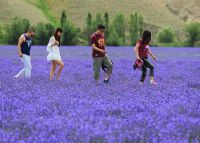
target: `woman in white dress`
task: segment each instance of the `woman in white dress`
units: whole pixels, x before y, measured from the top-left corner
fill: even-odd
[[[59,48],[61,39],[62,31],[62,29],[61,28],[57,28],[53,36],[51,37],[47,46],[48,55],[47,58],[48,61],[51,61],[52,67],[50,73],[50,80],[52,80],[56,69],[57,64],[59,67],[59,69],[57,74],[56,79],[59,79],[61,73],[64,66],[64,64],[61,59]]]

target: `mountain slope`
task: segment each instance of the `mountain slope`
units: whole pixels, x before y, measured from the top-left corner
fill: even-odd
[[[169,25],[176,28],[181,27],[184,25],[184,21],[175,15],[166,7],[165,2],[158,0],[153,0],[149,1],[143,0],[137,1],[139,0],[123,0],[123,2],[120,0],[100,0],[96,1],[92,0],[59,0],[63,2],[62,3],[57,1],[51,0],[44,0],[48,5],[53,13],[55,17],[59,18],[60,14],[63,9],[65,9],[68,16],[74,23],[81,27],[83,27],[84,26],[86,17],[88,12],[90,12],[94,15],[97,13],[102,13],[107,12],[110,14],[111,20],[115,15],[115,14],[119,12],[124,14],[127,19],[131,15],[129,14],[133,14],[137,12],[143,15],[146,23],[149,23],[159,27],[161,27]]]
[[[124,14],[126,19],[126,23],[128,23],[128,17],[136,12],[143,15],[146,27],[151,29],[156,32],[159,29],[164,26],[170,26],[179,31],[179,30],[183,28],[186,23],[183,18],[185,15],[188,19],[188,21],[200,21],[200,0],[190,0],[188,3],[188,0],[153,0],[149,1],[145,0],[109,0],[0,0],[0,23],[8,23],[16,16],[26,18],[30,20],[32,24],[36,24],[40,22],[45,22],[43,23],[51,22],[55,24],[59,23],[59,18],[62,10],[65,10],[68,17],[71,21],[81,28],[85,27],[85,20],[88,12],[91,12],[94,18],[96,13],[103,13],[108,12],[111,19],[119,12]]]
[[[11,22],[14,17],[17,17],[26,18],[30,20],[32,24],[36,24],[40,22],[44,22],[47,23],[48,21],[48,20],[45,16],[41,10],[40,10],[35,6],[28,3],[24,0],[0,0],[0,23],[4,24],[7,23]]]
[[[199,21],[200,23],[200,0],[190,0],[192,1],[184,0],[163,0],[172,12],[179,17],[182,18],[186,16],[189,22],[190,21]]]

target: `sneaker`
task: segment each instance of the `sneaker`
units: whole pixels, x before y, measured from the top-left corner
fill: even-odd
[[[149,82],[151,83],[149,84],[153,85],[157,85],[157,82],[154,80]]]
[[[106,85],[109,81],[109,79],[104,79],[104,83],[106,83]]]
[[[144,83],[145,82],[142,82],[138,83],[142,86]]]

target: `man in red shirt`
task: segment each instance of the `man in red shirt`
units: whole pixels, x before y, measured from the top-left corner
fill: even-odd
[[[104,36],[105,26],[101,24],[100,24],[96,32],[92,34],[91,39],[92,50],[93,64],[94,77],[98,84],[99,82],[100,70],[102,65],[104,65],[105,66],[107,70],[106,71],[105,80],[104,78],[104,83],[108,83],[109,81],[110,76],[112,73],[113,67],[112,63],[110,59],[107,55],[105,51],[105,40]]]

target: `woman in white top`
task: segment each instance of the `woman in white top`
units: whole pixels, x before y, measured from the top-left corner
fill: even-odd
[[[51,61],[52,67],[50,73],[50,80],[52,80],[54,75],[54,73],[56,69],[56,65],[60,66],[59,67],[58,73],[57,74],[56,79],[59,79],[61,73],[64,66],[64,63],[62,62],[59,50],[61,36],[62,34],[62,30],[61,28],[57,28],[53,36],[51,37],[47,46],[48,55],[47,58],[48,61]]]

